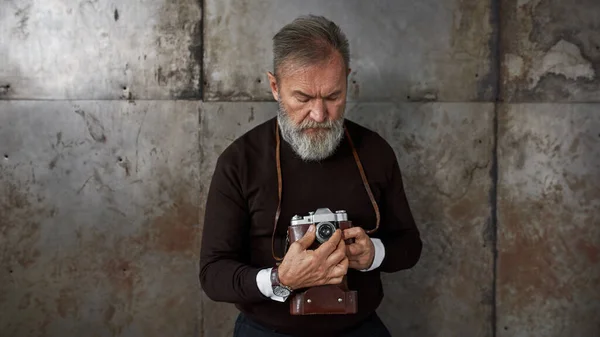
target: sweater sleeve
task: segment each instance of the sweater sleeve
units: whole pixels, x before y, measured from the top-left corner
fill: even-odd
[[[393,161],[391,168],[389,184],[383,194],[380,231],[379,236],[385,248],[385,256],[379,268],[380,271],[390,273],[405,269],[409,269],[416,265],[421,256],[422,244],[419,231],[413,218],[404,190],[401,174],[398,163],[392,150]]]
[[[240,181],[238,158],[230,148],[219,157],[212,178],[207,197],[201,245],[199,278],[204,293],[211,299],[215,301],[234,303],[247,303],[268,300],[261,292],[256,281],[260,268],[249,265],[248,256],[250,218],[247,203],[244,199]]]

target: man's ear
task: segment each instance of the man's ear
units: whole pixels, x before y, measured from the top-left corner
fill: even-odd
[[[276,78],[271,72],[267,72],[267,75],[269,79],[269,84],[274,98],[277,102],[279,100],[279,96],[277,82]]]

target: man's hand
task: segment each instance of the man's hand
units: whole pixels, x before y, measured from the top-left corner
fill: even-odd
[[[360,270],[367,269],[372,265],[375,254],[375,248],[373,243],[370,238],[361,227],[352,227],[344,230],[344,239],[349,239],[354,238],[354,243],[346,246],[346,251],[349,262],[349,268]]]
[[[309,229],[303,237],[291,244],[279,268],[279,278],[281,283],[294,289],[329,284],[340,284],[347,272],[349,262],[346,256],[346,248],[344,240],[342,240],[342,232],[338,228],[331,238],[315,250],[307,250],[315,239],[315,226],[311,225]]]

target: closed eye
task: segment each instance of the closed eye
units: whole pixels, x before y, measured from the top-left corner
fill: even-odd
[[[340,91],[335,91],[337,92],[334,92],[325,98],[328,100],[337,100],[340,96]]]

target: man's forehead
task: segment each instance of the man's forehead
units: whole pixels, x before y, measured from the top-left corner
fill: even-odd
[[[299,87],[312,87],[316,86],[325,89],[335,90],[341,86],[342,86],[345,80],[346,71],[342,65],[333,63],[319,63],[321,64],[303,65],[294,67],[290,67],[281,72],[278,78],[281,85],[288,87],[293,90]]]
[[[341,92],[344,82],[338,79],[324,78],[316,78],[312,80],[306,77],[299,77],[297,78],[291,77],[283,82],[283,90],[293,95],[297,94],[310,96],[319,95],[330,95]]]

